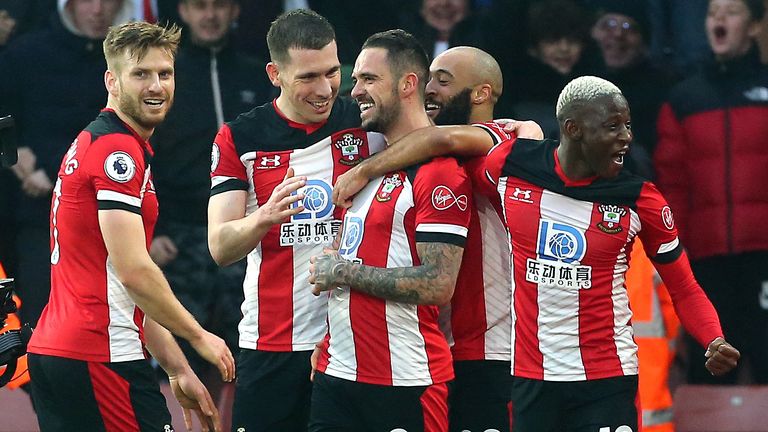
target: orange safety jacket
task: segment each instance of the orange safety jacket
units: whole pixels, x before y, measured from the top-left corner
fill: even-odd
[[[673,307],[670,295],[646,255],[640,241],[636,239],[631,256],[630,267],[626,274],[626,285],[633,314],[632,320],[635,341],[638,346],[639,368],[639,393],[642,410],[642,431],[647,432],[674,432],[672,407],[672,398],[668,383],[670,367],[674,359],[673,345],[678,333],[680,324]]]
[[[30,379],[28,371],[27,356],[26,354],[17,360],[17,368],[12,378],[6,387],[10,389],[16,389],[29,382]],[[6,325],[0,329],[0,334],[9,330],[16,330],[21,328],[21,324],[20,320],[16,314],[9,314],[6,320]],[[21,307],[21,301],[15,294],[13,298],[16,304],[17,310]],[[1,264],[0,265],[0,279],[6,278],[7,276]],[[0,375],[5,371],[5,366],[0,366]]]

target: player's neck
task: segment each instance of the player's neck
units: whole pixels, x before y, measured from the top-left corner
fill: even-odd
[[[596,174],[589,166],[584,159],[577,144],[575,143],[568,143],[562,140],[556,151],[560,167],[565,175],[569,180],[577,181],[587,179],[595,176]]]
[[[432,121],[427,114],[422,105],[417,109],[409,109],[404,106],[398,119],[394,122],[392,127],[384,133],[389,143],[393,143],[401,138],[417,129],[427,127],[432,125]]]
[[[477,106],[472,109],[470,113],[469,120],[469,124],[481,123],[485,123],[493,121],[493,106],[488,107],[482,106]]]
[[[127,124],[133,131],[140,136],[143,140],[148,141],[154,131],[154,128],[148,129],[141,126],[130,116],[128,115],[119,108],[117,103],[110,98],[108,100],[107,107],[113,110],[120,120]]]

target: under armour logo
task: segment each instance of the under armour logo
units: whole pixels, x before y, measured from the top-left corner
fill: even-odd
[[[444,185],[440,185],[433,190],[432,197],[432,203],[435,209],[440,210],[446,210],[450,208],[455,204],[456,204],[460,211],[466,211],[468,204],[468,200],[466,195],[456,196],[452,190]]]
[[[272,157],[264,156],[262,156],[260,165],[263,167],[276,167],[280,165],[280,161],[281,157],[280,155],[276,155]]]
[[[511,199],[527,203],[533,203],[533,200],[531,199],[532,191],[530,190],[526,190],[516,187],[513,193],[510,197]]]

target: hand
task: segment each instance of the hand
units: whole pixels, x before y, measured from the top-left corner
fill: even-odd
[[[19,180],[23,181],[24,179],[35,171],[36,161],[36,156],[29,147],[21,147],[17,149],[18,162],[12,166],[12,170]]]
[[[518,137],[528,139],[540,140],[544,139],[544,135],[540,126],[535,122],[530,120],[524,121],[509,119],[497,119],[493,122],[503,126],[503,130],[508,133],[513,133]]]
[[[721,376],[727,373],[731,370],[736,367],[740,354],[735,348],[725,341],[722,337],[718,337],[710,343],[705,354],[706,359],[705,366],[710,373],[715,376]]]
[[[217,336],[204,330],[202,335],[196,339],[188,341],[199,355],[219,369],[223,381],[228,382],[233,381],[235,374],[235,364],[233,356],[223,340]]]
[[[5,46],[16,25],[16,20],[5,10],[0,10],[0,46]]]
[[[275,187],[268,201],[255,212],[253,214],[265,220],[270,226],[281,223],[292,216],[302,212],[305,208],[300,205],[294,208],[290,208],[292,204],[304,198],[303,194],[293,193],[306,184],[306,176],[294,176],[294,168],[288,168],[286,175],[283,181]]]
[[[192,422],[190,410],[194,411],[198,418],[202,426],[202,430],[205,432],[212,430],[218,432],[222,430],[217,410],[208,391],[191,369],[187,368],[183,373],[173,376],[169,376],[169,383],[173,393],[183,409],[183,414],[185,425],[188,431],[192,431]]]
[[[32,197],[42,197],[50,193],[53,188],[53,184],[43,169],[38,169],[23,179],[22,186],[22,190],[28,195]]]
[[[317,369],[318,360],[321,352],[321,344],[317,343],[315,347],[312,354],[311,353],[310,362],[311,366],[310,381],[314,381],[315,374]]]
[[[367,185],[370,179],[363,175],[362,175],[360,169],[354,168],[338,177],[334,185],[332,197],[332,200],[335,205],[344,208],[349,208],[352,204],[352,197]]]
[[[163,235],[154,238],[152,241],[149,252],[152,259],[159,267],[163,267],[175,259],[178,253],[178,249],[170,237]]]
[[[342,268],[347,262],[339,254],[337,250],[330,248],[324,248],[323,255],[310,257],[310,272],[309,283],[313,285],[312,289],[312,293],[317,296],[322,292],[336,288],[339,284],[339,279]]]

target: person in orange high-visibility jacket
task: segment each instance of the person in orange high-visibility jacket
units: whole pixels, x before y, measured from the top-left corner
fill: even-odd
[[[672,407],[672,399],[668,384],[669,370],[674,358],[673,345],[679,329],[679,321],[674,311],[671,299],[665,286],[661,281],[644,251],[639,238],[634,245],[631,256],[630,267],[627,272],[625,285],[628,291],[633,317],[634,339],[638,346],[639,369],[639,392],[642,411],[642,432],[674,432]]]
[[[29,376],[27,362],[27,356],[25,355],[18,359],[16,371],[11,380],[6,386],[8,389],[16,389],[29,382]],[[21,323],[17,314],[9,314],[6,320],[6,325],[0,329],[0,333],[21,328]],[[6,278],[7,276],[1,264],[0,265],[0,279]],[[19,298],[14,295],[14,299],[17,309],[21,307],[21,302]],[[6,366],[0,366],[0,375],[4,372]]]

